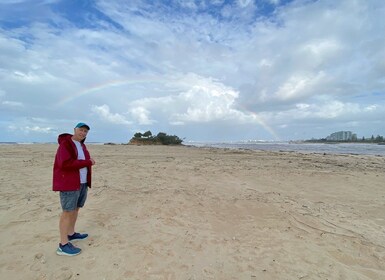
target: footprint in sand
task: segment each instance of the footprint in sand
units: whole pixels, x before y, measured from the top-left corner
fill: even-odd
[[[34,263],[30,266],[30,270],[33,271],[40,271],[42,267],[46,262],[46,261],[45,257],[43,253],[37,253],[34,257]]]
[[[53,279],[62,280],[68,280],[72,278],[73,274],[73,272],[68,267],[64,267],[59,271],[55,272],[53,276]]]

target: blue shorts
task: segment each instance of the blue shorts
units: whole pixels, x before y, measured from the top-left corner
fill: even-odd
[[[80,190],[76,191],[72,191],[60,192],[60,200],[63,212],[64,211],[71,211],[75,210],[80,207],[83,207],[85,203],[87,196],[88,188],[87,183],[80,185]]]

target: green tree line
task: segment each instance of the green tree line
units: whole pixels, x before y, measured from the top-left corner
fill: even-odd
[[[376,138],[373,134],[371,137],[366,138],[364,137],[360,138],[354,137],[350,140],[329,140],[325,138],[317,139],[306,140],[306,142],[349,142],[368,143],[383,143],[384,141],[384,137],[380,135],[377,135]]]
[[[134,134],[133,138],[129,141],[132,142],[139,142],[147,144],[153,144],[174,145],[178,145],[182,143],[184,141],[175,135],[167,135],[167,134],[163,132],[159,132],[156,136],[153,135],[151,131],[147,131],[143,133],[138,132]]]

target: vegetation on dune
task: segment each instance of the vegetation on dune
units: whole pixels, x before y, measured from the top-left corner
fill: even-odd
[[[129,142],[131,144],[139,144],[160,145],[178,145],[182,143],[184,141],[175,135],[167,135],[167,134],[163,132],[159,132],[156,136],[153,136],[151,131],[147,131],[144,133],[136,132]]]

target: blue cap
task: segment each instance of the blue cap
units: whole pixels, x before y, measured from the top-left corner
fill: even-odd
[[[85,123],[81,122],[79,123],[74,127],[77,128],[84,127],[88,129],[89,131],[90,129],[90,127]]]

